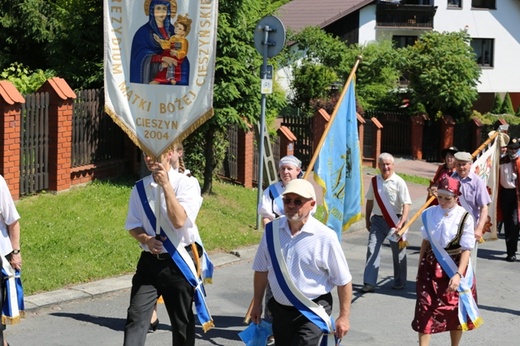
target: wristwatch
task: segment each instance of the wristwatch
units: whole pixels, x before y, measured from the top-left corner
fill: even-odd
[[[13,249],[12,254],[19,254],[20,253],[20,249]]]

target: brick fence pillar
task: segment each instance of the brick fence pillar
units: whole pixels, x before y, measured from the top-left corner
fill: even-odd
[[[378,164],[378,158],[381,153],[382,136],[382,132],[383,126],[375,117],[372,117],[371,120],[375,128],[375,130],[374,128],[375,134],[374,139],[372,144],[373,148],[373,157],[369,159],[372,161],[372,166],[373,168],[377,168]]]
[[[411,124],[410,130],[411,132],[411,153],[412,159],[422,160],[423,156],[422,147],[423,149],[423,132],[425,121],[425,115],[416,115],[411,117],[410,116]]]
[[[358,113],[356,113],[357,122],[358,126],[358,132],[360,151],[360,157],[362,161],[363,163],[364,161],[364,146],[365,128],[366,122],[364,118]]]
[[[21,104],[26,101],[11,82],[5,80],[0,82],[0,146],[2,149],[0,152],[0,174],[2,174],[10,190],[13,200],[18,200],[20,193],[20,154],[21,132]]]
[[[237,180],[242,183],[244,187],[249,188],[253,188],[253,180],[254,158],[254,134],[252,130],[246,131],[239,129],[238,132],[238,145],[237,143],[239,149],[237,155]]]
[[[317,147],[328,123],[329,123],[331,117],[326,110],[320,109],[314,113],[313,118],[313,154],[317,149]]]
[[[455,122],[452,116],[446,115],[441,116],[440,130],[440,134],[439,148],[437,148],[439,156],[440,157],[443,149],[453,146],[454,138],[454,134]]]
[[[294,155],[294,144],[297,138],[294,134],[288,127],[284,126],[280,126],[280,127],[277,131],[280,140],[279,157],[281,158],[288,155]]]
[[[69,189],[71,185],[72,140],[72,131],[73,105],[76,95],[64,79],[55,77],[46,81],[37,92],[48,92],[50,101],[49,110],[49,190],[54,191],[60,191]]]
[[[479,148],[482,143],[482,129],[483,125],[481,121],[476,117],[473,117],[472,120],[473,127],[472,128],[473,134],[472,138],[474,143],[470,143],[471,147],[471,152],[469,153],[473,153],[477,148]]]

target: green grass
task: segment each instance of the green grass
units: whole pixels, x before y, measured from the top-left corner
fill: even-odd
[[[120,181],[116,182],[96,182],[55,195],[43,193],[37,196],[22,199],[16,204],[20,215],[23,262],[23,277],[24,291],[28,295],[112,276],[133,272],[140,252],[139,244],[124,230],[124,223],[127,211],[127,205],[133,181]],[[255,230],[256,222],[256,191],[225,183],[214,181],[214,195],[205,197],[197,222],[208,251],[228,251],[236,247],[258,243],[262,233]]]
[[[397,174],[404,179],[407,182],[418,184],[422,185],[429,186],[430,182],[430,180],[431,179],[418,176],[399,173]]]

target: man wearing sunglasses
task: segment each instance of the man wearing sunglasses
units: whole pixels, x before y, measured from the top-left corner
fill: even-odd
[[[272,314],[273,320],[272,326],[276,344],[285,345],[319,345],[322,338],[327,338],[328,345],[333,344],[346,335],[349,329],[350,304],[352,297],[352,277],[342,249],[335,232],[314,218],[311,212],[316,204],[316,194],[313,186],[308,180],[296,179],[288,183],[283,193],[284,215],[267,224],[253,264],[254,276],[254,294],[251,318],[254,323],[260,324],[264,292],[269,282],[274,297],[266,302]],[[332,307],[331,289],[337,287],[339,299],[339,316],[333,325],[330,318]]]

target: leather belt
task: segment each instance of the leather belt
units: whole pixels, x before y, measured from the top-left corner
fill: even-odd
[[[149,252],[146,251],[145,253],[158,260],[164,260],[171,259],[171,257],[169,253],[165,253],[153,254]]]
[[[171,258],[170,254],[166,252],[167,253],[152,254],[151,252],[145,251],[145,253],[153,257],[158,260],[166,260],[171,259]],[[187,246],[184,247],[194,261],[196,260],[196,258],[193,253],[193,248],[191,244]],[[196,245],[198,258],[202,257],[202,249],[197,243]]]

